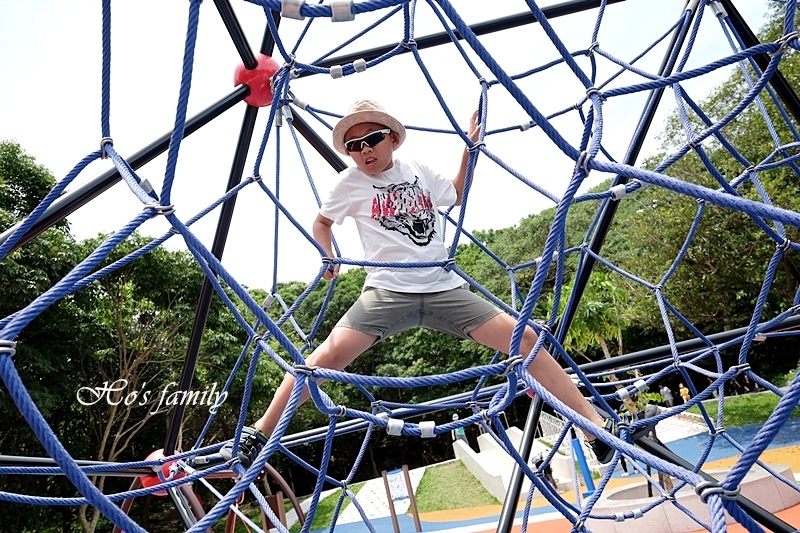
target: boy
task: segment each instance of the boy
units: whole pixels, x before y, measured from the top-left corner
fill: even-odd
[[[313,236],[326,252],[327,257],[333,257],[331,226],[349,216],[355,220],[368,262],[441,262],[447,259],[447,252],[442,241],[437,206],[461,205],[469,154],[465,149],[458,172],[452,181],[443,178],[419,163],[394,159],[394,152],[405,142],[405,127],[374,101],[364,100],[355,103],[333,129],[333,143],[337,151],[352,158],[355,165],[341,172],[339,181],[320,210],[313,225]],[[369,267],[362,295],[338,322],[329,336],[307,359],[307,365],[341,370],[376,342],[412,327],[423,326],[475,341],[507,354],[516,320],[486,300],[469,291],[463,279],[453,272],[440,267],[416,268]],[[561,367],[546,350],[541,350],[529,368],[533,376],[554,395],[574,410],[602,428],[604,422],[586,400]],[[288,401],[295,379],[287,373],[265,414],[250,428],[244,428],[237,456],[244,468],[249,467],[274,429]],[[586,432],[591,447],[601,462],[609,462],[614,450]],[[521,353],[528,356],[538,338],[532,328],[526,328],[521,345]],[[476,111],[471,118],[467,135],[475,143],[480,131]],[[338,264],[324,274],[326,280],[338,276]],[[228,460],[233,454],[230,443],[219,452]],[[307,388],[301,395],[301,403],[309,397]]]

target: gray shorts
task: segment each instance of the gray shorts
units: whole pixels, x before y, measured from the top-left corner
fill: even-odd
[[[453,335],[460,338],[468,339],[471,331],[502,312],[499,308],[471,291],[465,286],[445,291],[433,293],[402,293],[367,286],[356,301],[338,322],[336,326],[350,328],[378,337],[377,341],[415,327],[424,327]]]

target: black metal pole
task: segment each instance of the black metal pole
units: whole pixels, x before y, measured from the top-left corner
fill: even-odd
[[[242,29],[228,0],[213,0],[223,21],[244,65],[249,70],[254,70],[257,66],[257,61],[251,49]]]
[[[295,128],[325,160],[333,168],[338,172],[344,170],[347,166],[335,150],[316,133],[305,121],[302,117],[293,112],[292,122]]]
[[[557,328],[556,337],[559,341],[563,341],[570,326],[596,260],[592,255],[587,254],[582,257],[582,267],[574,285],[573,293]],[[656,111],[664,90],[662,87],[651,92],[638,123],[624,162],[631,165],[637,158]],[[618,202],[607,202],[589,247],[594,253],[599,253],[618,207]],[[686,33],[684,26],[675,29],[659,71],[661,76],[668,76],[677,61],[678,53],[683,44]],[[518,472],[521,468],[515,464],[512,480],[519,480],[516,484],[510,484],[506,496],[506,502],[510,501],[515,502],[519,500],[522,482],[522,477]],[[509,512],[505,505],[500,518],[506,518],[498,524],[498,532],[509,533],[511,529],[516,503]],[[536,427],[525,425],[520,446],[527,446],[534,438]],[[690,21],[694,15],[698,0],[688,0],[685,8],[691,12]],[[616,183],[625,183],[628,179],[622,176],[616,176]],[[541,410],[542,404],[533,402],[530,408]]]
[[[746,511],[749,515],[761,524],[776,533],[793,533],[798,529],[790,525],[743,496],[739,495],[735,499],[742,509]],[[671,462],[688,470],[692,470],[696,467],[661,444],[648,438],[642,438],[635,443],[649,453],[666,461]],[[714,483],[718,483],[718,480],[703,471],[696,472],[705,479]]]
[[[114,167],[72,191],[55,200],[12,250],[25,244],[50,227],[63,219],[117,183],[121,178],[119,173]],[[187,121],[184,132],[184,138],[193,133],[238,103],[249,94],[249,89],[243,85],[236,88],[233,92]],[[173,132],[168,132],[131,156],[127,161],[134,170],[140,168],[167,150]],[[0,244],[6,241],[20,224],[16,224],[0,234]]]
[[[497,532],[510,532],[516,515],[520,492],[524,479],[524,474],[522,469],[519,465],[515,463],[507,492],[506,492],[500,516],[498,521]],[[540,396],[536,395],[533,399],[530,406],[523,431],[523,437],[527,432],[529,428],[533,428],[534,433],[539,423],[540,416],[542,411],[543,402]],[[519,451],[521,457],[527,460],[530,456],[534,438],[527,439],[522,438]]]
[[[797,94],[779,70],[776,70],[771,78],[769,82],[783,103],[798,123],[800,123],[800,100]],[[747,49],[761,44],[758,38],[735,7],[732,0],[719,0],[725,10],[729,20],[741,39],[743,44]],[[765,71],[770,61],[769,55],[764,53],[754,56],[754,60],[761,70]]]
[[[194,323],[190,336],[181,376],[178,385],[179,391],[189,391],[194,377],[198,356],[214,290],[210,280],[205,279],[200,294]],[[247,105],[226,190],[228,191],[237,186],[241,181],[249,147],[252,137],[259,108]],[[217,259],[221,259],[225,248],[236,201],[236,195],[223,203],[212,245],[211,252]],[[164,455],[174,454],[185,408],[180,401],[172,411],[168,425],[164,448]],[[242,54],[242,48],[250,48],[230,6],[225,7],[226,1],[218,0],[217,5],[229,31]],[[270,32],[268,27],[265,31],[264,45],[269,53],[274,45],[274,37],[268,37]],[[257,64],[253,58],[252,64],[254,69]],[[250,52],[249,57],[254,58]]]
[[[535,17],[530,11],[471,25],[470,29],[478,36],[510,29],[537,22]],[[600,0],[575,0],[542,8],[542,12],[548,20],[577,13],[599,7],[601,3]],[[328,67],[336,65],[344,65],[359,59],[370,60],[378,57],[396,48],[398,44],[394,43],[358,52],[337,56],[321,62],[315,65],[321,67]],[[429,36],[415,37],[416,48],[420,50],[446,44],[451,42],[450,36],[445,32],[440,32]],[[608,0],[607,4],[611,5],[625,0]],[[464,39],[455,28],[454,33],[459,40]],[[309,72],[303,72],[298,77],[303,77],[313,74]],[[400,53],[406,53],[410,50],[406,49]]]
[[[211,300],[214,293],[214,288],[209,280],[205,279],[199,297],[195,319],[190,337],[182,372],[178,385],[178,391],[189,391],[192,383],[202,338],[209,312]],[[230,190],[240,183],[248,150],[255,124],[258,108],[251,106],[247,106],[226,190]],[[236,201],[236,195],[223,203],[213,242],[211,252],[217,259],[221,259],[226,243]],[[178,401],[170,416],[164,450],[165,456],[174,453],[185,407],[182,403]]]
[[[580,369],[586,373],[595,373],[654,361],[671,355],[671,348],[669,344],[647,349],[623,355],[579,365]],[[708,340],[717,345],[724,343],[746,333],[748,326],[706,336]],[[694,338],[685,341],[677,342],[674,347],[678,353],[684,353],[705,348],[707,344],[698,338]],[[782,330],[800,327],[800,315],[793,315],[774,327],[763,330],[767,333],[779,328]],[[571,369],[567,369],[567,373],[573,373]],[[762,322],[758,327],[764,327]]]

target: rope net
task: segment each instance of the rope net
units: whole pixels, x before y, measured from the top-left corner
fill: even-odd
[[[280,523],[253,484],[262,468],[278,452],[298,462],[318,478],[308,518],[313,518],[322,489],[340,487],[339,511],[345,498],[352,500],[370,530],[374,530],[349,486],[376,428],[397,436],[429,438],[480,422],[531,481],[527,502],[538,492],[580,531],[589,531],[589,520],[635,520],[660,505],[676,505],[676,492],[687,486],[696,490],[708,509],[704,517],[682,508],[699,526],[715,532],[725,531],[725,511],[750,531],[762,530],[737,497],[743,478],[757,463],[796,491],[796,485],[759,460],[798,402],[800,383],[783,391],[754,373],[747,361],[753,341],[782,334],[800,305],[800,292],[791,304],[764,320],[764,309],[781,260],[799,249],[788,237],[800,224],[800,214],[774,204],[759,177],[765,172],[783,168],[796,179],[798,134],[789,110],[768,83],[787,54],[798,48],[794,0],[781,3],[784,33],[777,41],[746,47],[721,2],[702,0],[676,11],[673,21],[647,21],[648,33],[659,36],[642,50],[605,48],[604,36],[620,31],[604,24],[613,8],[603,1],[591,12],[595,22],[578,47],[567,46],[540,5],[527,1],[529,19],[521,30],[543,40],[542,53],[519,54],[479,35],[463,20],[456,3],[377,0],[323,4],[283,3],[283,7],[277,0],[257,0],[274,41],[278,68],[271,80],[272,101],[250,176],[190,218],[179,216],[182,198],[172,195],[175,183],[183,178],[177,164],[185,132],[201,1],[189,1],[183,71],[161,190],[156,192],[114,148],[109,118],[111,103],[108,76],[103,75],[101,147],[84,158],[0,246],[3,259],[92,160],[108,158],[143,209],[109,237],[66,276],[28,306],[0,320],[0,372],[8,392],[57,467],[0,467],[0,474],[64,474],[83,496],[62,499],[0,492],[1,500],[36,505],[93,505],[125,532],[144,531],[115,503],[188,483],[207,483],[208,476],[231,468],[241,477],[188,531],[204,531],[231,510],[245,490],[252,492],[274,524]],[[360,375],[304,366],[304,355],[318,342],[317,331],[336,286],[333,282],[314,324],[300,324],[292,316],[333,263],[346,267],[395,266],[410,268],[432,265],[367,263],[340,253],[326,260],[300,297],[288,303],[277,289],[279,256],[287,238],[275,231],[273,288],[267,303],[258,303],[192,231],[192,226],[232,197],[256,196],[274,209],[274,219],[316,254],[324,252],[281,199],[279,188],[287,169],[281,162],[299,156],[310,191],[307,203],[320,206],[315,176],[296,128],[301,116],[313,121],[312,131],[328,132],[352,99],[330,98],[332,91],[372,83],[386,88],[386,95],[372,95],[395,109],[409,109],[409,130],[470,147],[469,177],[478,159],[483,161],[479,176],[492,176],[492,188],[525,187],[524,203],[556,207],[544,246],[523,263],[509,264],[467,230],[472,182],[468,179],[461,208],[441,212],[450,259],[436,266],[448,268],[519,321],[508,357],[498,352],[488,363],[446,374],[411,378]],[[280,423],[252,467],[245,471],[236,461],[200,468],[195,458],[215,453],[223,443],[205,443],[213,415],[190,449],[160,460],[97,467],[77,464],[39,413],[15,369],[14,356],[19,332],[51,305],[172,239],[181,239],[248,338],[233,372],[248,373],[235,443],[249,414],[250,386],[260,358],[296,375],[296,385]],[[700,331],[669,301],[668,292],[677,267],[685,260],[709,205],[740,213],[775,246],[747,327],[720,342]],[[574,259],[580,273],[595,264],[613,278],[651,292],[664,325],[668,347],[655,359],[593,373],[585,373],[563,346],[566,333],[557,328],[566,306],[577,305],[580,295],[564,278],[566,262]],[[587,429],[591,423],[561,403],[525,371],[543,345],[563,360],[595,403],[613,415],[623,428],[619,437],[599,435],[619,452],[585,501],[569,502],[542,478],[542,472],[576,425]],[[591,240],[603,231],[604,217],[620,203],[645,198],[654,188],[696,202],[696,214],[670,267],[658,275],[629,271],[607,260]],[[623,135],[632,145],[619,147],[620,136],[604,137],[617,102],[637,99],[649,114],[669,88],[680,120],[671,150],[651,169],[637,164],[637,138],[648,130],[641,123]],[[549,433],[556,442],[542,466],[535,470],[516,450],[499,417],[515,398],[530,388],[567,421]],[[632,434],[697,405],[709,430],[702,458],[688,469],[633,446]],[[737,443],[721,424],[725,382],[742,375],[782,398],[769,420],[747,446]],[[677,480],[670,491],[648,476],[658,494],[648,507],[611,515],[594,512],[622,454]],[[691,400],[648,419],[622,420],[612,406],[676,374],[690,387]],[[695,97],[692,83],[730,68],[738,68],[747,86],[723,116],[711,117]],[[456,258],[456,247],[473,243],[509,273],[510,302],[497,297],[462,270]],[[156,468],[176,459],[174,471],[158,485],[114,494],[102,494],[87,476],[104,469]],[[754,160],[729,142],[724,128],[753,106],[772,134],[772,145]],[[477,383],[471,393],[424,405],[392,403],[373,396],[369,389],[431,387],[458,382]],[[332,479],[327,473],[335,436],[363,430],[362,449],[347,479]],[[314,405],[331,419],[329,425],[307,436],[285,434],[304,387],[309,387]],[[155,216],[164,218],[172,229],[118,262],[97,269],[106,256]],[[722,482],[711,483],[700,474],[707,455],[720,438],[730,442],[742,455]],[[453,68],[465,71],[471,82],[444,91],[451,73],[432,69],[422,48],[436,32]],[[316,383],[326,379],[358,387],[370,404],[370,411],[335,405]],[[581,244],[566,242],[568,212],[587,204],[597,213]],[[693,58],[704,51],[699,36],[712,27],[730,46],[717,57],[690,68]],[[335,54],[378,34],[380,42],[395,42],[366,58],[356,57],[335,65]],[[439,409],[471,409],[474,415],[440,425],[409,420]],[[479,141],[472,147],[456,117],[477,106],[483,127]],[[319,438],[325,441],[322,463],[310,466],[289,448]],[[682,180],[677,169],[689,157],[701,159],[709,179],[703,184]],[[103,72],[110,70],[110,2],[103,1]],[[541,339],[530,354],[518,354],[523,326],[532,325]],[[613,182],[606,191],[585,192],[590,174]],[[430,118],[415,112],[414,100],[433,102],[439,111]],[[688,350],[676,341],[675,326],[691,331],[695,344]],[[700,402],[719,395],[719,415],[713,420]],[[551,157],[561,165],[545,172],[529,162],[533,153],[540,162]],[[524,161],[516,164],[510,148],[524,134]],[[725,369],[720,352],[733,349],[739,352],[737,364]],[[544,319],[533,320],[534,307],[550,298],[552,303]],[[266,309],[280,304],[282,317],[273,321]],[[541,92],[558,75],[557,95]],[[661,67],[646,60],[666,48]],[[690,373],[708,378],[708,387],[698,388]],[[710,150],[727,152],[723,169]],[[333,48],[318,57],[314,48],[322,43]],[[239,309],[244,308],[258,319],[250,324]],[[758,193],[754,196],[739,193],[745,184]],[[472,93],[469,104],[452,103]],[[338,45],[332,41],[341,31],[345,36]],[[242,515],[253,531],[259,527]]]

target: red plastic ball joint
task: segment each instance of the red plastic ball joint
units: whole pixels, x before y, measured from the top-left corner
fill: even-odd
[[[148,488],[163,482],[155,472],[151,474],[140,476],[140,480],[143,487]],[[152,452],[147,456],[146,461],[154,461],[165,458],[163,449],[159,449]],[[170,473],[170,466],[176,461],[171,461],[164,464],[161,468],[161,472],[165,479],[169,479]],[[157,496],[167,496],[167,490],[159,490],[152,493]],[[175,479],[181,478],[185,475],[183,472],[179,472],[175,475]]]
[[[234,82],[236,86],[243,84],[248,86],[250,90],[250,94],[244,99],[247,104],[256,107],[262,107],[269,106],[273,100],[272,90],[270,84],[271,78],[280,68],[277,62],[268,55],[260,54],[257,57],[257,65],[255,69],[248,70],[243,63],[236,67],[234,78]]]

